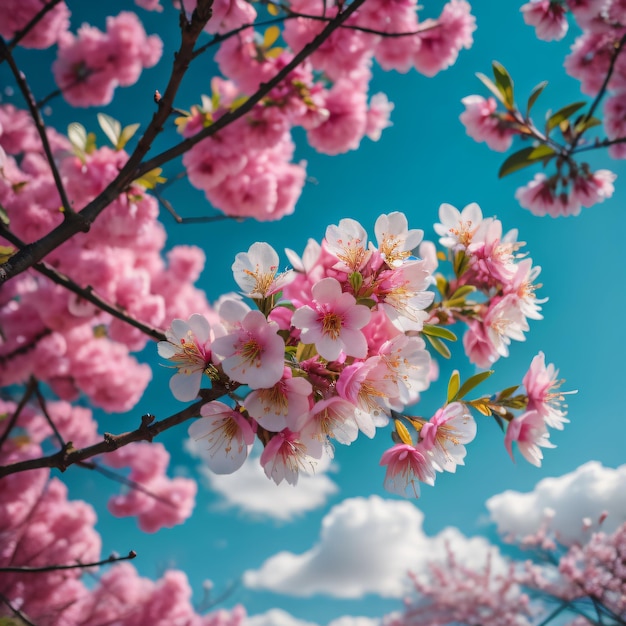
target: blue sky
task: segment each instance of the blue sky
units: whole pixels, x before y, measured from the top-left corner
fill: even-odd
[[[547,451],[540,470],[520,460],[513,465],[503,447],[501,432],[487,418],[479,421],[479,436],[469,447],[466,463],[455,475],[440,475],[434,488],[424,487],[419,502],[407,504],[382,490],[384,471],[377,462],[390,441],[385,431],[372,441],[361,438],[350,447],[337,446],[335,461],[329,470],[292,488],[259,481],[253,467],[231,481],[206,479],[200,461],[185,452],[186,429],[170,431],[161,439],[172,453],[172,471],[197,478],[202,483],[193,517],[182,527],[142,536],[133,520],[115,520],[107,514],[103,500],[96,503],[105,551],[137,550],[136,567],[147,576],[159,575],[167,566],[185,569],[200,599],[203,579],[214,580],[216,595],[238,580],[224,607],[241,601],[252,615],[278,607],[303,620],[322,625],[342,615],[376,616],[401,607],[391,571],[372,578],[380,592],[388,580],[387,598],[367,591],[366,582],[352,585],[348,573],[333,586],[354,597],[338,598],[328,591],[299,599],[288,590],[277,593],[253,588],[271,582],[277,570],[258,570],[281,550],[292,553],[273,563],[310,581],[317,567],[332,563],[322,548],[309,555],[324,529],[355,540],[373,561],[354,565],[355,575],[381,558],[383,547],[392,555],[400,532],[417,556],[437,547],[424,541],[419,526],[431,537],[447,526],[456,526],[466,535],[496,536],[485,506],[486,499],[507,489],[529,492],[542,477],[562,475],[593,459],[613,468],[624,462],[623,356],[626,352],[624,266],[626,168],[603,153],[589,154],[592,167],[608,167],[618,174],[614,198],[569,219],[536,218],[516,204],[513,192],[535,174],[530,169],[498,181],[497,170],[504,157],[469,139],[458,120],[464,95],[485,92],[474,73],[488,71],[495,58],[510,70],[522,102],[535,84],[546,79],[550,83],[536,106],[535,116],[582,98],[576,81],[566,76],[561,65],[574,33],[561,43],[540,42],[523,22],[517,2],[493,3],[482,1],[473,3],[478,27],[473,48],[462,52],[455,66],[434,78],[376,71],[371,93],[384,91],[395,105],[393,124],[376,144],[365,140],[358,151],[336,157],[320,156],[304,145],[303,136],[296,133],[297,159],[306,159],[310,178],[293,216],[275,223],[221,221],[205,225],[176,225],[164,214],[170,244],[193,243],[205,249],[208,263],[200,282],[211,300],[236,288],[230,270],[235,255],[260,239],[281,250],[287,246],[301,252],[309,236],[321,240],[327,225],[349,216],[358,220],[373,234],[374,219],[381,213],[397,210],[407,213],[411,227],[424,229],[426,238],[434,239],[433,225],[442,201],[460,207],[478,201],[485,215],[497,215],[506,230],[517,227],[535,264],[542,265],[540,297],[548,297],[542,321],[532,322],[526,342],[513,345],[510,358],[500,361],[486,388],[495,390],[518,382],[539,349],[561,370],[566,389],[578,389],[578,394],[569,398],[571,424],[551,437],[557,448]],[[165,417],[179,408],[167,391],[168,371],[157,366],[156,349],[142,355],[155,364],[154,379],[136,411],[127,416],[101,416],[102,430],[117,432],[133,426],[144,411]],[[165,84],[168,60],[146,73],[138,86],[121,91],[107,112],[125,124],[145,120],[151,112],[151,93]],[[167,195],[182,215],[213,214],[202,194],[181,183],[170,189]],[[208,88],[213,69],[209,59],[200,59],[201,72],[184,86],[177,106],[188,109]],[[61,131],[72,120],[96,129],[96,109],[74,112],[54,101],[49,121]],[[52,88],[50,75],[37,60],[39,53],[22,53],[26,70],[40,98]],[[73,496],[88,498],[95,490],[114,491],[115,487],[77,469],[70,477]],[[177,19],[171,9],[160,17],[140,12],[149,33],[157,31],[172,47]],[[443,362],[441,380],[426,393],[418,412],[428,416],[442,403],[451,365]],[[86,19],[102,29],[104,18],[85,4],[74,11],[73,28]],[[466,376],[474,372],[457,349],[455,365]],[[436,14],[443,3],[427,2],[425,11]],[[112,13],[131,3],[111,2]],[[163,16],[169,16],[170,32],[162,31]],[[303,553],[314,565],[303,569]]]

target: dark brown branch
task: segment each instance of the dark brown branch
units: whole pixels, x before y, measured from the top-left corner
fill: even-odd
[[[38,133],[50,168],[62,203],[65,221],[72,222],[80,230],[87,231],[90,224],[82,217],[75,213],[69,201],[49,143],[46,131],[46,127],[32,92],[24,74],[19,69],[11,52],[4,39],[0,36],[0,58],[4,57],[7,61],[30,112]]]
[[[44,16],[63,0],[52,0],[44,5],[42,9],[21,29],[16,32],[11,40],[8,44],[9,49],[14,49],[17,44],[42,20]],[[0,57],[0,64],[3,60]]]
[[[215,134],[224,127],[245,115],[312,53],[363,4],[364,0],[356,0],[332,21],[280,71],[237,109],[224,115],[213,124],[194,136],[184,140],[171,148],[142,163],[143,158],[150,148],[153,140],[162,129],[173,108],[174,97],[190,62],[193,58],[193,47],[208,18],[201,20],[193,19],[201,8],[207,13],[207,2],[201,2],[193,15],[191,24],[184,27],[181,46],[175,58],[174,65],[168,86],[158,103],[159,107],[146,131],[129,160],[116,177],[103,192],[82,210],[81,214],[90,223],[125,189],[135,180],[151,170],[183,154],[202,140]],[[76,225],[66,221],[39,240],[26,246],[0,267],[0,282],[5,281],[29,268],[79,231]],[[210,5],[208,11],[210,18]]]
[[[34,269],[54,282],[64,287],[85,300],[90,302],[103,311],[122,321],[123,321],[136,328],[156,341],[166,341],[166,336],[162,330],[147,325],[134,318],[124,311],[121,307],[111,304],[96,294],[90,286],[83,288],[69,278],[65,275],[59,272],[46,263],[43,262],[35,264]]]
[[[171,203],[166,198],[155,192],[153,193],[159,202],[168,212],[178,224],[203,223],[207,223],[225,220],[234,220],[237,218],[222,214],[211,216],[187,217],[181,217],[176,211]],[[237,221],[243,221],[241,218]]]
[[[115,562],[134,559],[137,555],[135,551],[131,550],[126,556],[116,556],[112,555],[105,559],[96,562],[88,563],[79,563],[67,565],[54,565],[39,567],[18,566],[10,567],[0,567],[0,572],[25,574],[32,573],[40,573],[76,569],[85,569],[110,564]]]
[[[53,421],[47,409],[47,405],[46,401],[41,392],[38,381],[35,381],[35,394],[37,398],[38,403],[45,418],[52,430],[61,448],[64,448],[66,444],[64,440]]]
[[[127,323],[157,341],[165,341],[166,337],[163,331],[143,323],[126,313],[121,307],[110,303],[96,294],[91,286],[81,287],[71,279],[46,263],[42,262],[34,265],[34,269],[55,283],[64,287],[81,298],[93,304],[103,311],[118,319]],[[21,250],[27,245],[0,223],[0,235]],[[0,361],[10,357],[0,357]]]
[[[64,471],[70,466],[81,462],[98,455],[113,451],[130,443],[140,441],[149,441],[162,432],[195,417],[199,416],[201,407],[205,404],[227,394],[238,386],[232,383],[229,388],[223,383],[215,383],[213,389],[205,389],[200,391],[201,400],[173,415],[160,421],[152,422],[153,416],[144,416],[140,427],[135,430],[117,435],[105,433],[101,442],[82,449],[75,449],[69,444],[62,450],[52,455],[18,462],[7,466],[0,467],[0,478],[19,472],[45,468],[54,468]]]
[[[23,409],[35,391],[37,383],[35,379],[31,377],[25,390],[24,394],[21,399],[4,431],[0,436],[0,449],[8,438],[18,419]]]

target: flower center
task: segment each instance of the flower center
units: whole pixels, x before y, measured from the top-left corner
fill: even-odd
[[[324,335],[328,335],[334,340],[338,338],[341,332],[342,323],[342,319],[340,315],[334,312],[330,312],[324,314],[322,321],[322,332]]]

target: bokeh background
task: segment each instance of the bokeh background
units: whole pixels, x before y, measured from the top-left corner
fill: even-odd
[[[571,424],[551,437],[557,449],[547,450],[542,468],[532,467],[519,456],[513,464],[503,448],[503,436],[492,419],[479,418],[479,436],[469,447],[466,465],[453,474],[440,475],[434,488],[424,487],[412,513],[393,504],[399,500],[382,489],[384,470],[377,463],[391,440],[384,430],[372,441],[361,436],[351,447],[337,446],[333,466],[295,487],[276,487],[251,466],[229,480],[206,477],[200,460],[185,452],[186,429],[173,429],[160,438],[172,455],[172,472],[197,478],[201,484],[194,516],[183,526],[149,535],[141,534],[134,520],[118,520],[108,514],[104,496],[119,487],[76,467],[66,474],[73,497],[95,501],[105,552],[135,550],[140,554],[135,564],[141,573],[154,578],[170,566],[186,570],[200,602],[204,580],[213,580],[213,596],[228,595],[220,607],[242,602],[252,616],[278,607],[304,622],[323,625],[343,615],[375,617],[401,608],[400,592],[371,593],[358,586],[363,567],[350,550],[334,556],[349,562],[354,557],[355,598],[339,597],[352,584],[347,575],[332,583],[335,590],[298,598],[308,581],[295,578],[278,591],[253,588],[252,580],[271,582],[271,576],[244,575],[283,550],[301,556],[320,543],[320,532],[345,534],[378,564],[380,581],[397,575],[392,546],[403,542],[421,558],[428,556],[429,544],[408,546],[422,535],[433,536],[446,526],[457,526],[464,535],[497,538],[484,501],[503,490],[531,491],[540,479],[570,472],[591,459],[615,468],[624,461],[625,324],[626,292],[624,265],[626,168],[602,152],[588,154],[592,168],[607,167],[618,174],[614,197],[572,219],[537,218],[518,206],[513,193],[537,171],[529,168],[500,181],[496,172],[504,157],[467,137],[458,117],[462,111],[461,98],[472,93],[487,95],[474,73],[488,73],[495,58],[513,75],[518,102],[524,103],[533,86],[544,79],[550,83],[536,105],[535,118],[581,98],[578,82],[564,75],[563,60],[577,33],[575,27],[562,43],[540,42],[523,22],[517,2],[494,3],[480,0],[472,4],[477,23],[473,48],[462,51],[455,66],[431,79],[415,74],[384,73],[375,67],[371,93],[384,92],[395,105],[390,126],[376,144],[365,139],[358,151],[335,157],[321,156],[306,146],[303,134],[296,133],[297,159],[306,160],[309,178],[294,215],[272,223],[222,221],[180,226],[164,211],[169,245],[191,243],[203,247],[208,260],[200,282],[211,300],[236,288],[230,269],[235,255],[257,241],[267,241],[281,252],[286,246],[301,253],[308,238],[322,239],[326,226],[348,216],[360,221],[373,237],[374,219],[383,212],[404,211],[412,227],[424,229],[426,238],[435,239],[433,228],[442,201],[460,207],[478,201],[485,215],[501,218],[505,229],[517,228],[534,262],[542,267],[538,297],[548,297],[542,321],[533,321],[525,342],[512,345],[510,358],[499,361],[484,391],[506,387],[520,381],[534,355],[541,349],[567,380],[562,388],[579,391],[569,398]],[[154,365],[154,379],[139,406],[127,416],[99,414],[102,429],[116,433],[136,426],[145,411],[162,418],[181,408],[166,388],[170,371],[160,366],[153,346],[140,357]],[[150,119],[154,89],[164,89],[171,58],[166,55],[156,68],[146,71],[137,86],[120,90],[106,112],[126,124]],[[443,403],[450,370],[460,368],[463,378],[474,372],[457,345],[451,362],[441,362],[441,376],[413,412],[428,417]],[[51,56],[22,50],[16,55],[39,98],[55,89],[49,68]],[[181,216],[216,215],[200,193],[181,180],[165,193]],[[199,59],[191,80],[185,82],[176,105],[185,110],[210,91],[209,81],[217,70],[208,57]],[[97,131],[96,109],[73,111],[57,98],[51,104],[45,120],[61,131],[73,120]],[[170,52],[177,43],[177,14],[169,6],[161,16],[137,10],[149,33],[158,32]],[[101,3],[70,3],[73,29],[85,21],[104,28]],[[135,9],[131,2],[111,1],[105,7],[111,13]],[[443,2],[427,0],[423,16],[438,16]],[[338,564],[321,556],[313,566],[335,569]],[[165,175],[172,178],[182,169],[179,162],[166,166]],[[2,100],[20,104],[18,96],[5,89]],[[0,76],[6,86],[11,84],[5,67]],[[282,615],[283,624],[301,624]]]

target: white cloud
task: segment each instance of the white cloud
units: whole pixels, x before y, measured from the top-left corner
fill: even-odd
[[[331,509],[322,522],[319,541],[309,550],[299,555],[288,552],[281,552],[267,559],[258,570],[249,570],[244,573],[244,584],[249,588],[270,590],[275,592],[302,597],[321,594],[342,598],[358,598],[370,592],[385,597],[401,597],[412,589],[406,574],[409,570],[420,573],[425,570],[428,561],[444,559],[448,542],[461,562],[468,565],[482,566],[490,544],[483,538],[467,538],[454,528],[448,528],[432,538],[425,535],[422,529],[423,515],[412,503],[372,497],[347,499]],[[501,561],[496,553],[493,561],[498,568]]]
[[[610,533],[626,520],[626,464],[615,469],[603,467],[598,461],[591,461],[579,467],[572,472],[556,478],[546,478],[538,482],[533,491],[524,493],[508,490],[489,499],[486,504],[492,520],[497,524],[498,531],[504,535],[526,536],[537,531],[548,515],[553,515],[549,528],[558,532],[561,540],[568,543],[585,539],[589,532],[583,530],[583,518],[587,517],[595,524],[603,511],[608,511],[609,515],[601,529]]]
[[[297,619],[288,613],[280,609],[272,609],[264,613],[246,617],[245,626],[317,626],[317,624],[308,621],[304,621]]]
[[[381,622],[380,619],[366,617],[344,616],[330,622],[327,626],[380,626]]]
[[[331,467],[331,460],[326,457],[319,461],[315,468],[315,473],[300,475],[297,485],[293,486],[283,481],[279,486],[267,478],[259,462],[259,457],[251,455],[239,470],[229,475],[216,475],[204,465],[199,470],[210,489],[218,493],[222,498],[222,505],[226,508],[237,508],[247,514],[273,518],[282,521],[288,521],[301,514],[325,505],[328,498],[338,491],[338,486],[325,474]],[[189,439],[185,446],[192,455],[200,458],[206,453],[202,446]]]

